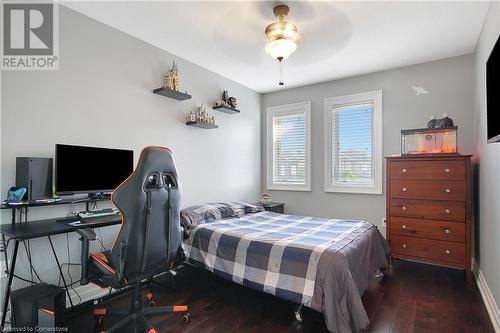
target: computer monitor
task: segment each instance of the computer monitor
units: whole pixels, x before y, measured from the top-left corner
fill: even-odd
[[[82,193],[88,193],[92,195],[96,193],[104,193],[113,191],[119,185],[133,172],[133,150],[127,150],[80,146],[60,144],[56,144],[55,151],[55,187],[57,195],[64,195]]]

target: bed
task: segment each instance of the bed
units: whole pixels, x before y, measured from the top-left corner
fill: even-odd
[[[386,267],[389,250],[386,242],[375,226],[367,222],[357,220],[331,219],[306,216],[280,214],[238,204],[240,208],[225,211],[227,204],[212,205],[213,214],[201,214],[196,223],[183,222],[183,226],[190,231],[184,243],[188,260],[193,264],[208,270],[221,277],[260,291],[306,306],[323,313],[328,330],[332,332],[357,332],[367,328],[369,321],[361,299],[369,281],[377,270]],[[192,211],[201,211],[203,206],[197,206]]]

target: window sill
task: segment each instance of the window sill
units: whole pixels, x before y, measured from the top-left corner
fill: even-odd
[[[291,191],[294,191],[311,192],[311,187],[309,186],[294,186],[278,185],[274,184],[276,185],[271,185],[267,186],[267,189],[270,190]]]
[[[383,193],[381,188],[373,187],[365,187],[367,188],[359,187],[338,187],[325,186],[324,191],[324,192],[331,193],[340,193],[361,194],[382,195]]]

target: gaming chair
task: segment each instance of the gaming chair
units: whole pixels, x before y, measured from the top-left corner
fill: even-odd
[[[180,186],[174,161],[170,150],[162,147],[147,147],[142,150],[136,169],[112,194],[112,203],[118,208],[122,215],[121,227],[109,251],[91,253],[88,259],[88,279],[102,286],[118,289],[128,286],[134,287],[132,305],[129,309],[117,309],[95,308],[94,313],[100,325],[104,316],[125,316],[121,320],[106,330],[99,331],[108,333],[120,331],[120,328],[128,324],[136,324],[147,333],[156,333],[156,331],[145,315],[187,311],[187,306],[157,306],[144,308],[141,299],[141,280],[150,279],[155,275],[171,270],[180,262],[184,260],[184,253],[181,245],[183,237],[180,222]],[[152,294],[149,293],[146,298],[152,304]],[[182,320],[188,322],[188,314],[184,314]]]

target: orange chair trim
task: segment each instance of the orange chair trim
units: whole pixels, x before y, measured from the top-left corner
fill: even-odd
[[[107,311],[107,309],[106,308],[103,308],[99,309],[95,309],[94,311],[94,315],[106,315]]]
[[[93,253],[89,255],[96,261],[96,263],[100,264],[103,268],[110,272],[110,273],[115,274],[116,271],[109,266],[104,262],[97,256]]]
[[[173,312],[183,312],[188,310],[188,307],[186,306],[173,306]]]

